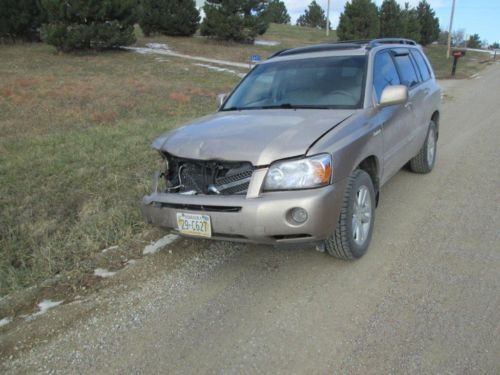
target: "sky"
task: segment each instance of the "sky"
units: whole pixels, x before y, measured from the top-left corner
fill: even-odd
[[[453,24],[453,30],[464,29],[467,35],[476,33],[480,35],[481,40],[485,40],[489,43],[500,42],[500,0],[456,0],[455,13]],[[435,11],[439,19],[441,29],[448,30],[450,20],[452,0],[427,0]],[[293,23],[304,12],[311,0],[284,0]],[[344,8],[345,0],[331,0],[330,19],[334,30],[338,24],[339,17]],[[406,1],[415,6],[418,4],[419,0],[396,0],[403,6]],[[327,5],[327,0],[316,0],[326,11]],[[375,3],[380,6],[383,0],[375,0]],[[204,0],[197,0],[198,5],[202,4]]]

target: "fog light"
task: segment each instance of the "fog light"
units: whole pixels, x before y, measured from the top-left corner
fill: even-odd
[[[308,218],[308,214],[306,210],[302,208],[296,207],[291,210],[291,218],[295,223],[300,224],[304,223]]]

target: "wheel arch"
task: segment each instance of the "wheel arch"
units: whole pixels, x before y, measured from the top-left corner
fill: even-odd
[[[436,126],[436,140],[439,136],[439,128],[440,112],[437,110],[432,114],[431,119],[435,124]]]
[[[376,205],[378,205],[379,198],[380,178],[380,163],[378,158],[374,155],[369,155],[371,156],[366,157],[360,162],[359,162],[354,170],[360,169],[366,172],[370,177],[372,181],[374,187],[376,199]]]

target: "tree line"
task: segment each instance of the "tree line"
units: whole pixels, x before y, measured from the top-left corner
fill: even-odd
[[[259,35],[264,34],[270,23],[290,24],[291,19],[284,2],[280,0],[207,0],[202,8],[205,17],[201,21],[200,10],[196,8],[195,0],[0,0],[0,41],[21,39],[31,41],[42,39],[62,51],[84,49],[103,50],[135,43],[134,25],[138,24],[146,36],[157,33],[174,36],[192,36],[198,29],[202,36],[245,43],[250,43]],[[346,3],[344,11],[341,15],[337,31],[338,40],[370,39],[381,37],[406,37],[425,45],[441,38],[438,18],[427,0],[421,0],[415,9],[407,3],[402,7],[394,0],[384,0],[379,8],[372,0],[352,0]],[[326,28],[327,20],[325,12],[317,2],[313,0],[305,11],[297,20],[297,25],[318,28]],[[479,38],[476,33],[471,40],[474,47]]]

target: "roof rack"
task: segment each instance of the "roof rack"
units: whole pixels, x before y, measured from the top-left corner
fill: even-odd
[[[402,38],[377,38],[379,39],[374,39],[352,40],[320,44],[282,50],[275,53],[268,58],[269,59],[279,56],[287,56],[305,53],[319,52],[352,49],[358,49],[364,47],[368,49],[385,44],[400,44],[417,46],[418,44],[413,40]]]

